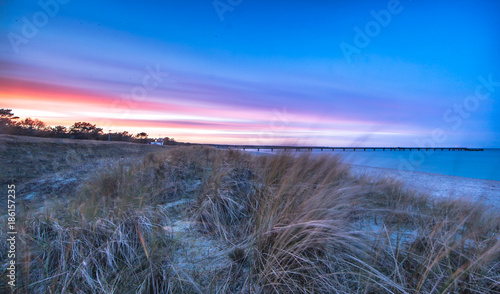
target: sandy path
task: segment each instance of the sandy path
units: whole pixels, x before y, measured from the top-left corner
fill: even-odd
[[[402,181],[406,187],[421,193],[425,193],[436,197],[459,198],[463,197],[470,200],[477,201],[483,201],[500,208],[500,181],[496,181],[445,175],[419,172],[402,171],[391,169],[354,165],[350,165],[351,171],[354,175],[360,175],[364,174],[375,178],[384,177],[391,177]]]

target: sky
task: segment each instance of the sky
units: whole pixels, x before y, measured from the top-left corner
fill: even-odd
[[[453,146],[500,148],[500,33],[500,1],[428,1],[420,0],[348,1],[344,0],[306,1],[219,0],[211,1],[106,1],[52,0],[28,1],[0,0],[0,108],[10,108],[17,116],[37,118],[51,125],[71,125],[77,121],[88,121],[110,132],[147,132],[150,137],[170,137],[183,142],[263,145],[268,144],[335,146]]]

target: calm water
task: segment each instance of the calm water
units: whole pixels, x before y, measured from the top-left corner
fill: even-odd
[[[420,151],[358,151],[315,151],[309,152],[314,154],[321,154],[326,153],[340,155],[346,163],[373,167],[377,167],[395,169],[407,171],[415,171],[465,177],[491,180],[500,181],[500,149],[486,149],[483,151],[474,152],[470,151],[430,151],[426,152],[422,150]],[[276,153],[268,151],[260,151],[266,153]],[[299,153],[307,152],[309,151],[300,151]]]

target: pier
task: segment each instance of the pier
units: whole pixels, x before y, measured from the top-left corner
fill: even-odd
[[[261,145],[225,145],[205,144],[219,149],[234,149],[239,150],[254,149],[258,151],[262,150],[279,151],[311,151],[315,150],[326,151],[392,151],[418,151],[423,150],[427,151],[431,150],[436,151],[484,151],[483,148],[452,147],[341,147],[319,146],[283,146]]]

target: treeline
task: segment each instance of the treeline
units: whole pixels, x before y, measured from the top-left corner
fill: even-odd
[[[0,109],[0,134],[6,134],[41,137],[62,138],[97,140],[102,140],[131,142],[148,144],[156,140],[148,137],[148,133],[142,132],[135,135],[126,132],[104,133],[102,129],[93,124],[86,122],[75,122],[72,126],[68,128],[64,126],[47,126],[44,122],[37,119],[27,118],[23,120],[13,114],[12,109]],[[175,145],[180,144],[172,138],[166,137],[162,139],[165,145]]]

